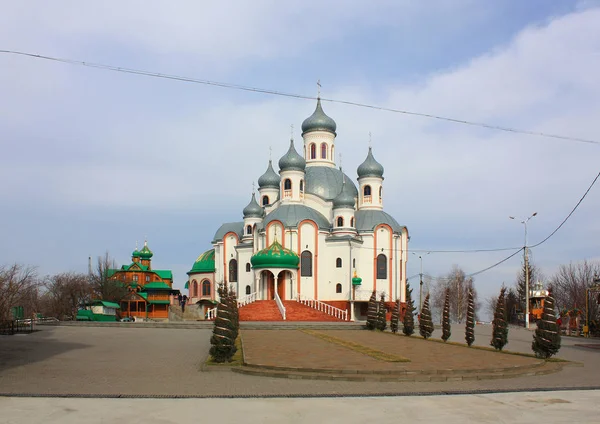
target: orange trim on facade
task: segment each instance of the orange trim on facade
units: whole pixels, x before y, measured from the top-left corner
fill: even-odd
[[[389,233],[389,263],[388,267],[389,279],[389,301],[392,301],[393,271],[393,231],[391,227],[387,224],[380,224],[375,227],[374,232],[374,274],[375,288],[376,290],[377,264],[378,249],[377,240],[377,232],[379,228],[386,228]]]
[[[223,271],[223,283],[229,282],[227,280],[228,265],[227,267],[226,243],[226,239],[230,234],[235,236],[236,240],[236,244],[235,245],[239,244],[239,238],[237,234],[237,233],[230,231],[230,232],[226,233],[223,238],[223,266],[224,264]]]
[[[310,220],[302,220],[298,225],[298,253],[300,256],[300,270],[301,268],[301,226],[306,223],[307,224],[311,224],[315,230],[315,243],[314,266],[314,270],[313,274],[314,282],[314,299],[318,301],[318,250],[319,246],[318,241],[319,229],[317,225],[314,221]],[[300,294],[300,279],[299,277],[298,288],[298,294]]]
[[[282,232],[286,230],[282,222],[278,220],[274,220],[268,223],[266,229],[266,245],[267,249],[270,245],[269,232],[270,227],[275,224],[277,224],[281,225],[282,231]],[[282,240],[281,244],[285,249],[285,234],[282,235]]]

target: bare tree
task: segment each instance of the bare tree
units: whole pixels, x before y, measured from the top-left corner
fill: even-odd
[[[117,264],[110,256],[107,251],[103,256],[98,256],[97,265],[94,273],[90,276],[90,280],[94,296],[99,299],[116,302],[120,301],[127,293],[127,288],[123,282],[111,278],[117,268]]]
[[[432,295],[433,301],[433,305],[437,310],[441,310],[444,304],[446,289],[450,294],[450,316],[452,321],[459,323],[463,322],[466,316],[467,310],[469,288],[472,288],[475,302],[475,312],[481,306],[477,300],[477,293],[474,287],[474,281],[472,277],[467,277],[464,271],[455,264],[446,276],[439,278],[437,284],[434,286]]]
[[[584,309],[586,305],[586,289],[594,284],[594,279],[596,275],[600,275],[600,263],[584,261],[575,264],[561,265],[558,270],[550,280],[550,284],[548,287],[551,291],[554,298],[558,312],[566,309],[570,310],[575,308]],[[598,315],[598,304],[594,299],[590,299],[590,318],[595,319]]]
[[[38,293],[38,281],[35,267],[20,265],[22,264],[15,264],[8,266],[0,266],[0,320],[12,319],[10,312],[12,307],[23,306],[27,317],[36,312]]]
[[[68,317],[75,319],[78,310],[82,305],[91,300],[92,292],[92,288],[89,276],[79,273],[68,272],[46,277],[44,284],[47,291],[44,295],[46,308],[45,315],[52,316],[62,319]]]

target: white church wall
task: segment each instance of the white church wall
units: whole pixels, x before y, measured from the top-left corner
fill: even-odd
[[[299,237],[299,244],[300,248],[298,254],[301,258],[302,253],[306,250],[310,251],[312,255],[312,276],[300,276],[301,294],[308,297],[313,298],[319,294],[315,292],[315,279],[318,283],[318,273],[321,272],[320,268],[318,247],[316,238],[318,229],[315,223],[311,221],[304,221],[300,223],[298,231]],[[300,259],[300,266],[303,260]]]

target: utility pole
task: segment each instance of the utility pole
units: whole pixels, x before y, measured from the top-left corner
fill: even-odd
[[[423,297],[422,294],[423,292],[423,256],[425,256],[431,253],[432,252],[428,252],[424,255],[418,255],[414,252],[411,252],[415,255],[420,259],[420,286],[419,307],[419,314],[422,308],[423,301]]]
[[[524,231],[525,235],[524,240],[524,255],[525,277],[526,304],[525,323],[525,328],[530,329],[529,304],[529,267],[528,260],[527,237],[527,222],[538,214],[535,211],[532,215],[527,218],[522,220],[521,222],[524,226]],[[516,217],[510,216],[509,218],[514,220]]]

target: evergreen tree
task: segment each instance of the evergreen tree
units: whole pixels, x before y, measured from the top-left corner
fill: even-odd
[[[395,306],[392,312],[390,325],[391,329],[391,330],[394,334],[398,332],[398,328],[400,311],[400,299],[397,299]]]
[[[561,346],[561,338],[559,329],[556,321],[554,299],[550,294],[549,296],[544,299],[544,308],[542,318],[537,321],[537,327],[533,339],[532,348],[536,355],[538,357],[546,359],[558,353]]]
[[[382,294],[380,300],[378,310],[377,319],[377,323],[376,328],[381,331],[385,331],[387,327],[386,311],[385,302],[385,296],[386,295]]]
[[[415,311],[414,302],[412,299],[412,291],[408,282],[406,284],[406,308],[405,313],[403,319],[403,333],[407,336],[411,336],[414,332],[414,309]]]
[[[229,300],[229,308],[231,312],[232,332],[233,332],[232,337],[234,341],[237,339],[239,332],[239,312],[238,307],[237,296],[231,287],[230,289],[228,298]]]
[[[214,322],[213,333],[210,341],[212,345],[209,352],[214,361],[220,363],[230,361],[236,349],[234,343],[232,328],[231,313],[229,309],[228,293],[227,288],[223,286],[219,286],[218,291],[220,299],[217,309],[217,314]]]
[[[433,332],[434,328],[432,320],[432,317],[429,304],[429,294],[427,294],[421,311],[420,316],[419,330],[422,337],[426,339],[430,337]]]
[[[500,294],[497,300],[496,308],[493,323],[493,330],[492,339],[490,343],[495,349],[500,350],[508,343],[508,325],[506,320],[505,303],[505,287],[502,287]]]
[[[450,294],[449,289],[446,289],[445,301],[444,304],[442,320],[442,339],[445,343],[449,339],[451,335],[450,314]]]
[[[374,289],[368,303],[367,319],[366,323],[367,329],[372,330],[377,327],[377,303],[376,292]]]
[[[474,300],[473,291],[469,288],[468,296],[467,319],[466,323],[465,338],[469,348],[473,343],[475,339],[474,332],[475,319],[474,306]]]

